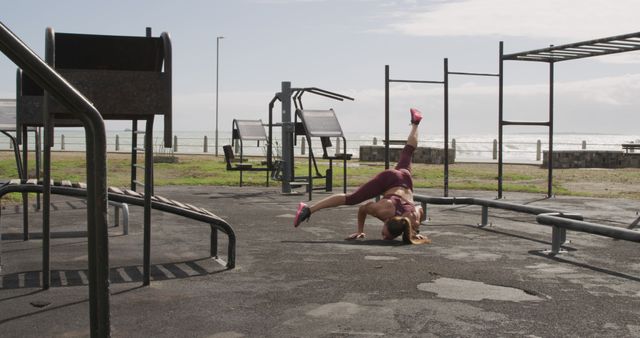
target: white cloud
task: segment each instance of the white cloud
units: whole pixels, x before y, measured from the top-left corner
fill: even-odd
[[[557,39],[554,43],[569,41],[590,39],[638,31],[637,14],[640,10],[640,2],[636,0],[618,0],[614,1],[600,0],[539,0],[535,1],[521,0],[465,0],[453,2],[439,2],[420,8],[413,8],[409,11],[404,11],[402,16],[388,26],[391,30],[405,34],[417,36],[510,36],[534,38]]]

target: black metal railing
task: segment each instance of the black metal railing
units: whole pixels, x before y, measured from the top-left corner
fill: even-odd
[[[109,286],[109,270],[107,224],[106,136],[104,122],[98,110],[79,92],[47,64],[0,21],[0,50],[19,67],[23,69],[37,84],[43,88],[62,105],[74,113],[84,126],[86,134],[87,192],[87,217],[88,239],[89,274],[90,328],[92,337],[108,337],[110,333]],[[49,287],[49,229],[43,229],[43,287]],[[45,187],[45,194],[50,193],[50,186],[48,183]]]

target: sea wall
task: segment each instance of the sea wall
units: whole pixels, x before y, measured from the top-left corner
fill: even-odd
[[[553,168],[640,168],[640,153],[626,153],[622,151],[585,150],[562,150],[553,152]],[[543,151],[543,167],[548,167],[548,151]]]
[[[444,149],[440,148],[422,147],[418,147],[415,151],[413,157],[413,163],[438,164],[444,164]],[[385,148],[384,146],[379,146],[367,145],[365,146],[360,146],[359,151],[359,157],[360,161],[384,162]],[[397,146],[392,146],[389,148],[390,162],[397,162],[399,158],[402,148]],[[455,163],[455,149],[449,149],[449,163]]]

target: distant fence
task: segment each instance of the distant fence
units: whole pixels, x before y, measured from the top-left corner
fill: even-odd
[[[457,162],[490,161],[496,161],[498,156],[498,143],[496,139],[465,141],[452,139],[450,145]],[[156,152],[161,153],[171,152],[177,154],[215,154],[215,141],[210,137],[205,135],[201,136],[182,136],[174,135],[173,149],[164,149],[162,145],[162,137],[157,137],[154,141],[154,148]],[[510,162],[537,163],[542,164],[545,152],[549,149],[546,143],[538,140],[525,141],[505,142],[503,148],[504,158]],[[585,140],[575,142],[554,142],[554,150],[597,150],[618,151],[622,150],[621,142],[604,143],[600,142],[589,143]],[[77,133],[66,134],[57,132],[55,136],[53,151],[83,151],[85,147],[85,136]],[[123,132],[107,136],[107,151],[112,152],[130,152],[131,146],[131,132]],[[361,146],[368,146],[383,145],[382,138],[374,138],[367,140],[347,140],[347,152],[358,158]],[[244,154],[251,156],[266,156],[266,143],[253,141],[244,143]],[[305,139],[301,137],[296,140],[295,155],[305,155],[308,151],[308,146]],[[418,142],[420,147],[431,148],[443,148],[443,141],[435,139]],[[219,138],[219,154],[223,154],[221,146],[232,143],[230,137]],[[4,142],[0,137],[0,150],[11,150],[11,144],[8,139]],[[274,140],[274,153],[277,157],[280,152],[280,140]],[[321,154],[320,142],[314,142],[314,153]],[[34,149],[33,143],[28,148]],[[143,140],[139,137],[138,144]],[[345,151],[338,149],[338,153]]]

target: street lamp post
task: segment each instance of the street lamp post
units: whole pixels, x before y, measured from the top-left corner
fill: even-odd
[[[218,138],[219,140],[218,133],[218,95],[219,73],[219,50],[220,40],[224,38],[224,36],[217,36],[216,39],[216,95],[215,128],[215,156],[218,156]]]

